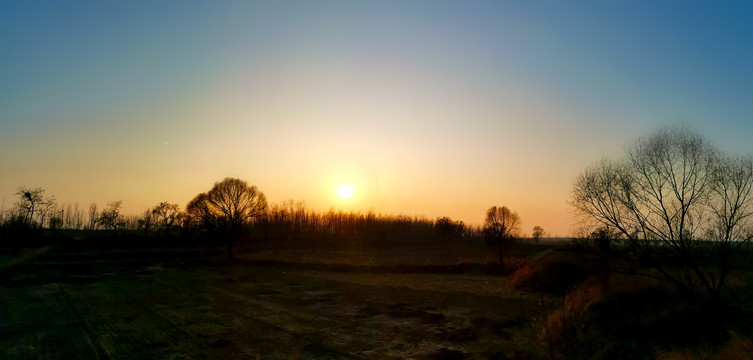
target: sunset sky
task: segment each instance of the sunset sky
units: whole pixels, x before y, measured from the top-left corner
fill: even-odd
[[[581,171],[604,156],[619,156],[628,142],[665,126],[682,123],[705,135],[722,150],[753,154],[753,8],[744,2],[640,1],[73,1],[4,1],[0,8],[0,197],[6,210],[14,203],[19,186],[42,187],[62,203],[99,204],[122,199],[126,213],[139,213],[162,201],[184,204],[225,177],[239,177],[258,187],[272,203],[304,199],[312,210],[341,209],[456,219],[480,225],[487,207],[504,204],[520,214],[524,234],[537,224],[553,235],[569,236],[573,220],[568,202],[574,179]],[[355,189],[351,199],[340,199],[336,189],[346,183]]]

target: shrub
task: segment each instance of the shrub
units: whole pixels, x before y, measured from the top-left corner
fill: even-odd
[[[563,295],[572,288],[586,279],[589,273],[587,266],[560,259],[554,259],[530,264],[524,264],[514,271],[510,277],[510,286],[517,288],[526,288],[532,291]]]
[[[36,226],[30,225],[26,219],[21,215],[11,214],[11,216],[5,218],[3,223],[0,226],[0,245],[5,246],[33,246],[39,242],[42,234],[42,229]]]
[[[536,342],[547,351],[553,360],[562,357],[567,358],[574,353],[583,351],[585,347],[581,344],[586,344],[599,337],[598,331],[591,331],[587,324],[589,318],[585,316],[590,307],[603,299],[604,295],[601,285],[591,282],[586,282],[574,288],[564,296],[558,308],[540,319],[540,323],[538,331],[535,335]]]
[[[526,263],[522,264],[510,275],[508,284],[512,287],[517,289],[523,287],[530,282],[531,278],[535,275],[536,271],[533,266]]]

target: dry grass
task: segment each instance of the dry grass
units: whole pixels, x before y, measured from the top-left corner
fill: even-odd
[[[534,334],[539,345],[547,350],[554,359],[560,356],[567,358],[568,354],[574,350],[578,344],[588,340],[588,336],[583,333],[584,327],[583,316],[591,306],[603,300],[605,295],[602,286],[594,282],[584,282],[565,295],[557,308],[546,316],[541,319],[538,331]]]
[[[533,266],[527,263],[523,263],[509,276],[509,280],[508,284],[513,288],[518,289],[526,285],[530,281],[537,271]]]
[[[657,355],[657,360],[746,360],[753,359],[753,342],[750,338],[741,336],[732,332],[729,341],[719,348],[711,349],[703,347],[690,349],[666,351],[660,351]]]

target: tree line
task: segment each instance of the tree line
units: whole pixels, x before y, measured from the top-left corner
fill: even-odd
[[[502,262],[504,249],[517,238],[521,237],[519,215],[506,207],[493,206],[487,211],[484,227],[472,226],[448,217],[439,217],[434,220],[414,216],[336,211],[317,212],[307,208],[305,202],[289,200],[271,206],[264,195],[258,188],[241,179],[227,178],[215,183],[209,191],[197,195],[183,208],[177,203],[161,202],[138,215],[123,215],[122,210],[123,201],[109,201],[102,210],[93,202],[86,211],[76,203],[59,205],[43,188],[18,188],[18,199],[11,209],[2,213],[0,223],[7,237],[9,230],[101,230],[116,233],[124,231],[135,232],[148,236],[169,236],[173,234],[185,236],[208,236],[222,239],[227,244],[228,254],[231,258],[233,245],[239,238],[330,238],[349,238],[367,242],[384,243],[407,241],[449,241],[463,239],[485,239],[488,244],[498,247],[499,261]],[[537,238],[542,236],[544,230],[536,226],[533,233]]]
[[[87,210],[76,203],[57,204],[54,196],[45,194],[45,190],[41,188],[33,188],[21,187],[16,194],[19,198],[9,210],[0,211],[0,226],[22,228],[32,230],[144,230],[148,233],[152,231],[167,231],[182,226],[180,220],[182,215],[179,205],[164,202],[146,210],[142,215],[124,215],[121,210],[123,202],[119,200],[106,203],[105,207],[100,209],[97,203],[91,203]]]

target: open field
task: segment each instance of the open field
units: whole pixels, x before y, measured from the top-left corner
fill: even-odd
[[[214,256],[203,251],[174,249],[144,250],[79,250],[69,247],[53,247],[42,253],[21,252],[25,259],[15,262],[5,259],[9,265],[0,271],[0,358],[136,359],[147,358],[330,358],[382,359],[387,358],[472,358],[535,359],[544,355],[532,341],[528,327],[531,317],[552,310],[546,297],[508,289],[505,278],[480,274],[435,274],[328,271],[313,267],[246,261],[228,264],[219,249]]]

